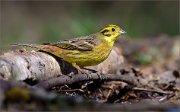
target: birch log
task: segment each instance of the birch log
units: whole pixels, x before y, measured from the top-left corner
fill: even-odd
[[[0,56],[0,78],[7,80],[12,80],[10,79],[17,80],[25,80],[29,78],[32,79],[44,80],[54,76],[61,75],[61,70],[59,65],[57,61],[51,56],[47,54],[42,52],[28,51],[9,51],[11,52],[4,53],[4,54]]]

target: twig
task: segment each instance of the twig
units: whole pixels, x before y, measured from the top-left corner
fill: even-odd
[[[162,94],[167,94],[168,95],[173,93],[171,92],[169,92],[158,89],[158,90],[153,88],[153,89],[142,88],[136,87],[131,88],[134,90],[143,91],[154,92]]]
[[[59,90],[59,92],[70,92],[79,91],[83,93],[85,92],[81,89],[72,89],[70,90]]]

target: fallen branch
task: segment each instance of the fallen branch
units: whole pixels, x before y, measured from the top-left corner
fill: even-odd
[[[60,86],[64,84],[72,84],[76,82],[89,81],[101,80],[104,81],[120,81],[125,82],[131,85],[141,86],[141,84],[138,80],[137,82],[138,79],[134,77],[130,77],[132,76],[129,74],[122,75],[110,74],[104,74],[96,73],[93,73],[89,74],[79,74],[71,76],[66,75],[62,75],[58,77],[53,78],[45,81],[40,82],[36,85],[33,87],[45,88],[43,89],[48,89],[55,86]]]

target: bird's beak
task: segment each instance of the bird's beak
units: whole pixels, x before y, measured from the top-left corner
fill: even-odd
[[[120,32],[121,34],[125,34],[126,32],[125,31],[121,29]]]

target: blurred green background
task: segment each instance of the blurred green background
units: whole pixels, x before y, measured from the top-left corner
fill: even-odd
[[[91,1],[87,2],[83,1],[52,1],[54,2],[46,1],[41,1],[37,2],[29,1],[1,1],[0,8],[0,17],[1,21],[0,28],[0,48],[6,48],[9,44],[14,43],[34,43],[51,42],[66,38],[74,38],[79,36],[88,35],[96,32],[108,24],[115,24],[119,25],[126,31],[128,36],[132,38],[155,37],[162,34],[166,34],[172,37],[178,35],[179,35],[179,0],[175,1],[105,1],[107,2],[99,1]]]

